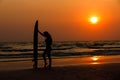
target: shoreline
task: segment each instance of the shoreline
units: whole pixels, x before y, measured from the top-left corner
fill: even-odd
[[[56,56],[52,56],[52,59],[61,59],[74,58],[82,58],[86,57],[99,56],[107,56],[105,57],[115,56],[113,57],[119,56],[120,58],[120,54],[116,54],[118,55],[83,55],[73,56],[75,55],[67,56],[58,56],[60,57]],[[32,61],[32,58],[26,57],[21,58],[23,57],[9,57],[7,58],[2,58],[1,57],[0,62],[13,62],[26,61]],[[43,57],[38,57],[38,60],[43,60]]]
[[[60,67],[65,66],[75,66],[79,65],[77,66],[84,65],[96,65],[101,64],[99,65],[106,64],[120,64],[120,56],[87,56],[83,57],[79,56],[79,58],[77,55],[76,57],[62,58],[58,58],[54,59],[53,57],[52,62],[52,66],[54,67],[58,67],[62,66]],[[22,61],[22,59],[19,61],[20,60],[16,61],[17,60],[13,61],[6,61],[0,62],[0,67],[1,65],[0,70],[1,71],[13,70],[28,69],[32,69],[33,65],[32,59],[27,60],[29,59],[27,59]],[[44,64],[43,65],[43,60],[38,60],[38,67],[41,68],[42,68]],[[96,61],[94,61],[93,58],[96,57],[99,59]]]

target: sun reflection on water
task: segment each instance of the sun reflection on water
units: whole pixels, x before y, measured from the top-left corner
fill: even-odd
[[[94,61],[98,61],[99,58],[97,56],[93,56],[92,59]]]
[[[100,56],[93,56],[92,58],[91,56],[92,62],[91,64],[100,64],[100,62],[98,62],[100,58]]]

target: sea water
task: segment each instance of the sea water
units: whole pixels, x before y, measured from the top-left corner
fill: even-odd
[[[98,56],[103,55],[101,56],[116,55],[120,55],[120,41],[59,41],[57,42],[53,42],[51,55],[52,55],[53,58],[60,58],[69,57],[67,58],[71,57],[75,57],[78,56],[76,57],[91,56]],[[21,60],[26,59],[32,59],[33,57],[33,42],[0,42],[0,61],[5,61],[11,59],[13,60],[16,59],[14,60],[23,59]],[[42,59],[42,54],[45,48],[45,46],[44,42],[39,42],[38,47],[38,58],[41,59]]]

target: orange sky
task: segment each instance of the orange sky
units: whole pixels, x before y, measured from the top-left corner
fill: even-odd
[[[0,41],[32,41],[33,35],[33,29],[36,18],[39,22],[39,28],[42,32],[45,30],[49,31],[52,34],[54,41],[70,41],[97,40],[120,40],[120,34],[119,36],[120,26],[120,1],[118,0],[0,0]],[[98,23],[96,24],[91,24],[88,19],[92,16],[98,16],[100,19]],[[41,37],[39,37],[39,40],[44,39]]]

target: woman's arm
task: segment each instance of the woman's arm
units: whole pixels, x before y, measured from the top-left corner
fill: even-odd
[[[45,37],[43,33],[41,33],[38,29],[39,34],[40,34]]]

